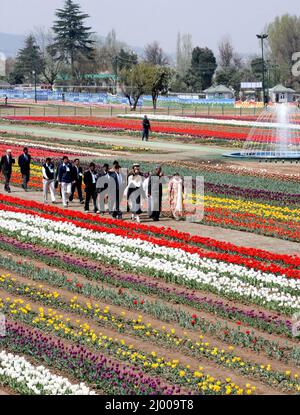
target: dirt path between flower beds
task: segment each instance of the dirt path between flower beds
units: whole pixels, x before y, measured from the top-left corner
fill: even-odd
[[[278,254],[300,255],[300,243],[278,239],[271,237],[263,236],[252,233],[199,224],[187,222],[186,221],[180,222],[168,218],[164,218],[159,222],[154,222],[147,218],[144,213],[141,217],[142,223],[159,227],[163,226],[172,228],[179,231],[191,233],[193,235],[212,238],[224,242],[229,242],[238,246],[254,248],[266,250]],[[21,189],[17,187],[11,186],[12,191],[11,196],[18,197],[25,200],[29,200],[43,203],[43,196],[42,192],[34,191],[25,192]],[[72,211],[78,211],[83,212],[83,208],[77,200],[70,205],[69,209]],[[6,194],[1,185],[0,192],[0,200],[1,198],[1,193]],[[125,214],[124,219],[129,220],[130,215]],[[58,207],[62,207],[59,203]],[[91,220],[93,216],[91,212]],[[106,218],[110,216],[105,215]]]
[[[143,322],[151,323],[151,328],[159,330],[164,325],[167,331],[169,329],[174,328],[177,336],[183,337],[187,336],[196,342],[199,341],[199,334],[202,334],[200,330],[193,330],[181,327],[178,323],[174,322],[167,323],[160,319],[152,316],[145,311],[128,309],[124,306],[118,306],[101,299],[98,300],[81,294],[71,292],[66,289],[51,286],[51,284],[45,282],[37,283],[35,284],[37,288],[40,284],[46,289],[58,292],[62,298],[70,301],[75,295],[78,299],[77,302],[83,305],[88,302],[93,305],[98,304],[100,309],[104,308],[108,305],[111,312],[115,315],[121,316],[122,311],[126,311],[126,318],[131,320],[136,319],[138,315],[142,316]],[[300,372],[300,368],[290,363],[286,364],[269,357],[262,351],[259,354],[252,350],[242,346],[238,346],[234,345],[234,351],[238,356],[247,361],[254,361],[259,364],[266,364],[266,360],[275,369],[279,371],[292,370]],[[207,342],[220,350],[229,348],[229,344],[218,339],[207,333],[205,333],[203,342]],[[215,323],[216,319],[206,313],[201,313],[201,317],[210,322]],[[14,273],[14,275],[21,281],[28,284],[28,279]],[[85,317],[94,322],[93,318]],[[282,341],[282,348],[284,345],[285,341]],[[179,308],[183,309],[185,308],[180,306]],[[73,313],[65,312],[71,315]],[[225,319],[223,323],[227,323]],[[27,297],[29,302],[30,301],[29,297]],[[274,335],[273,340],[276,338]],[[232,329],[234,326],[232,323]],[[218,320],[222,322],[219,318]]]
[[[300,369],[291,364],[286,365],[286,364],[270,358],[261,351],[259,355],[250,349],[235,346],[234,349],[235,353],[243,359],[247,361],[255,361],[256,363],[265,365],[267,360],[271,364],[272,368],[279,371],[292,370],[298,370]],[[76,295],[78,298],[80,303],[83,304],[88,301],[92,304],[98,304],[104,308],[107,304],[107,302],[101,302],[101,300],[97,301],[86,296],[70,292],[65,289],[54,288],[50,285],[44,282],[35,283],[36,286],[42,284],[44,288],[53,291],[53,289],[63,297],[69,300]],[[146,320],[151,323],[153,328],[159,329],[164,322],[145,313],[130,310],[125,307],[120,308],[119,306],[110,305],[109,306],[113,313],[120,315],[123,310],[127,310],[127,314],[131,319],[136,318],[137,314],[143,316],[143,320]],[[194,331],[182,328],[176,323],[165,323],[176,329],[177,335],[184,336],[184,333],[187,333],[188,337],[195,341],[199,341],[198,335]],[[205,342],[212,344],[219,349],[228,348],[228,344],[209,335],[205,334]],[[207,313],[201,313],[201,316],[211,322],[215,322],[212,316],[208,317]],[[17,279],[28,284],[28,278],[17,275]],[[134,341],[131,334],[129,338],[129,344]],[[63,311],[74,318],[74,314]],[[87,319],[93,323],[90,324],[95,324],[92,318]],[[228,372],[227,377],[230,377],[230,372]],[[136,347],[140,347],[139,341]],[[110,335],[113,335],[114,331],[112,331]],[[175,307],[178,309],[184,307]],[[171,356],[175,359],[178,357]],[[12,274],[16,277],[16,273]],[[152,344],[152,340],[148,341]],[[188,365],[192,363],[184,363]],[[195,365],[195,370],[198,368]],[[156,300],[152,298],[151,300]]]
[[[139,298],[153,302],[157,300],[168,304],[177,310],[181,309],[186,311],[192,315],[196,312],[208,321],[214,323],[218,321],[232,329],[237,327],[235,322],[216,315],[212,312],[200,310],[196,307],[189,306],[169,300],[163,299],[151,294],[147,295],[140,291],[136,290],[134,288],[121,288],[124,293],[127,291]],[[101,286],[108,287],[117,292],[121,286],[109,284],[100,280],[87,278],[81,274],[67,271],[59,267],[53,267],[35,259],[26,259],[21,255],[0,250],[0,255],[10,257],[17,261],[32,264],[38,268],[54,271],[70,278],[76,279],[80,283],[88,283],[94,286]],[[222,301],[230,307],[236,307],[248,312],[254,311],[266,313],[272,317],[280,316],[283,320],[292,318],[286,315],[273,312],[253,304],[248,304],[237,301],[230,300],[223,296],[204,291],[194,289],[190,291],[200,297],[204,297],[209,300],[218,301]],[[300,346],[299,341],[291,339],[283,335],[269,333],[241,322],[241,329],[246,330],[250,328],[256,335],[260,335],[266,339],[278,342],[284,346],[286,343],[289,347]],[[181,289],[188,291],[187,287],[181,286],[170,282],[166,282],[162,279],[157,279],[142,275],[139,275],[142,279],[156,284],[157,289],[162,288],[167,288],[172,293],[173,288],[177,293]],[[116,275],[122,275],[123,272],[115,267],[113,269]],[[89,259],[89,264],[94,265],[99,267],[100,263]],[[101,264],[102,270],[111,271],[112,267],[107,267]],[[7,270],[3,269],[3,273],[9,273]],[[83,259],[80,255],[75,257]]]
[[[231,329],[237,329],[237,326],[235,322],[218,316],[212,312],[200,310],[195,307],[180,304],[157,297],[153,295],[147,295],[133,289],[122,288],[123,292],[128,291],[134,295],[136,293],[137,298],[141,298],[152,302],[153,304],[158,298],[160,302],[165,302],[177,310],[184,310],[192,316],[195,312],[208,322],[214,323],[217,321]],[[264,338],[267,340],[276,342],[282,347],[288,346],[289,347],[299,346],[299,341],[290,339],[285,336],[277,334],[272,334],[246,324],[247,323],[241,323],[240,329],[245,331],[248,329],[256,335]],[[80,274],[73,273],[63,270],[58,267],[62,275],[66,275],[71,278],[76,278],[79,283],[88,283],[95,286],[99,286],[108,287],[116,292],[118,291],[118,288],[112,285],[100,281],[89,279]],[[223,300],[230,306],[239,307],[243,310],[247,311],[266,312],[272,316],[280,315],[277,313],[271,312],[261,307],[254,305],[246,305],[242,303],[225,299]],[[39,268],[57,271],[56,267],[51,267],[40,261],[30,259],[26,260],[20,255],[12,254],[0,250],[0,255],[12,256],[15,260],[19,260],[20,262],[31,263]],[[175,284],[165,282],[161,279],[154,280],[154,278],[142,276],[142,278],[147,280],[150,282],[156,282],[163,288],[180,290],[180,286]],[[193,290],[192,292],[200,296],[202,296],[215,301],[219,301],[224,297],[199,290]],[[281,319],[290,319],[290,317],[280,314]],[[122,271],[115,269],[116,274],[122,274]],[[96,261],[88,261],[92,264],[99,265]],[[25,281],[23,282],[28,283],[28,279],[20,276]],[[47,286],[52,287],[46,283],[48,282],[40,282]],[[4,273],[8,273],[7,270],[2,269]],[[136,312],[141,312],[137,308]],[[77,295],[75,292],[73,295]]]
[[[48,368],[51,372],[59,376],[63,376],[68,379],[71,383],[76,384],[82,382],[89,386],[89,388],[95,391],[97,395],[107,395],[107,393],[98,388],[92,383],[86,383],[74,377],[64,369],[59,370],[55,367],[35,358],[24,353],[17,352],[17,354],[25,358],[34,365],[41,364]],[[103,355],[112,362],[120,364],[129,369],[134,366],[133,363],[130,367],[130,364],[120,360],[114,358],[102,351],[97,350],[84,346],[85,349],[92,352],[97,357]],[[54,341],[58,342],[58,341],[66,347],[70,347],[75,346],[79,348],[81,347],[81,345],[71,340],[67,340],[51,332],[50,334]],[[38,329],[25,323],[20,321],[20,325],[30,330]],[[188,391],[184,388],[181,388],[182,393],[187,395]],[[170,387],[170,383],[163,380],[164,384]],[[47,332],[39,330],[45,335],[43,336],[47,336]],[[10,351],[7,347],[6,350],[11,353],[15,353],[14,351]],[[150,375],[148,376],[159,378],[161,379],[160,376],[154,376]],[[13,322],[19,322],[19,320],[15,319],[14,318]],[[140,368],[135,367],[136,371]]]
[[[17,392],[10,388],[5,386],[0,386],[0,396],[15,395],[20,395]]]
[[[167,360],[178,360],[184,366],[189,365],[192,370],[199,370],[199,364],[203,367],[205,372],[216,378],[224,381],[229,378],[236,384],[243,388],[248,383],[256,387],[256,394],[270,394],[274,395],[293,394],[293,392],[285,392],[267,385],[253,377],[241,375],[234,370],[220,366],[216,363],[204,358],[192,357],[187,354],[183,351],[177,351],[167,346],[158,345],[151,341],[130,335],[117,332],[113,329],[100,326],[91,318],[77,314],[68,312],[55,307],[45,306],[41,303],[28,299],[23,296],[13,295],[6,291],[0,288],[0,296],[1,294],[12,299],[22,299],[26,302],[30,302],[32,310],[37,312],[40,307],[46,309],[50,308],[67,317],[73,322],[78,319],[82,322],[87,322],[90,328],[95,330],[95,332],[108,337],[123,339],[127,345],[131,345],[135,348],[143,353],[147,353],[156,352],[159,357],[163,357]],[[111,356],[106,350],[100,350],[95,353],[104,353],[112,360],[127,365],[134,364]],[[57,336],[66,344],[74,344],[72,341],[66,340]],[[88,346],[84,346],[92,350],[97,350]],[[113,307],[109,308],[114,312]],[[53,336],[52,331],[50,336]],[[101,302],[96,303],[100,305]],[[162,374],[160,377],[163,378]]]

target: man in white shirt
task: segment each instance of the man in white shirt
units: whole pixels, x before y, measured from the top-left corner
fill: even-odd
[[[51,158],[47,158],[45,162],[42,167],[43,181],[43,187],[44,203],[48,203],[48,194],[50,190],[50,192],[52,203],[55,203],[56,199],[55,198],[55,185],[54,174],[55,176],[54,169],[54,165],[51,160]]]

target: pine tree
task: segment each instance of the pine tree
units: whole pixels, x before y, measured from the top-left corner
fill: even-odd
[[[76,3],[72,0],[66,0],[63,9],[57,9],[55,14],[57,18],[53,26],[53,30],[55,35],[54,42],[54,46],[57,50],[59,55],[59,59],[71,65],[71,72],[74,79],[75,77],[75,61],[81,57],[87,58],[91,56],[93,49],[93,44],[94,42],[91,38],[92,32],[90,31],[92,27],[85,26],[84,22],[90,15],[81,12],[79,4]]]
[[[216,59],[211,49],[197,47],[193,49],[192,55],[191,66],[184,80],[193,92],[198,91],[204,90],[210,86],[211,86],[213,76],[217,67]]]
[[[43,66],[43,62],[40,50],[33,35],[29,35],[25,40],[25,44],[24,48],[20,49],[17,55],[16,61],[13,73],[11,75],[11,80],[15,83],[21,83],[25,82],[32,83],[33,79],[34,70],[37,76],[41,74]]]

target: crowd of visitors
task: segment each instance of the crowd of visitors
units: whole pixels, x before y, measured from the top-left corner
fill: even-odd
[[[94,213],[102,214],[109,213],[113,218],[122,219],[124,210],[131,213],[131,219],[137,222],[141,220],[140,216],[144,210],[153,221],[159,221],[162,212],[163,186],[168,181],[168,192],[169,208],[172,216],[177,220],[182,218],[183,206],[183,180],[177,172],[170,180],[166,180],[161,166],[156,166],[153,172],[142,173],[140,163],[134,163],[130,171],[122,168],[116,159],[110,167],[107,162],[100,167],[91,162],[85,172],[78,158],[72,161],[65,155],[56,166],[49,156],[42,165],[43,197],[44,203],[49,203],[49,196],[52,203],[56,203],[59,194],[63,206],[68,207],[77,197],[80,204],[84,205],[84,211],[89,213],[91,204]],[[27,192],[30,179],[31,156],[26,146],[18,159],[19,168],[22,178],[22,188]],[[4,190],[10,193],[10,182],[15,160],[9,148],[1,159],[1,169],[4,179]]]

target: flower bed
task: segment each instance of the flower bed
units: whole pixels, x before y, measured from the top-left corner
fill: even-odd
[[[17,392],[21,394],[48,395],[92,395],[96,394],[88,389],[84,384],[76,385],[71,384],[68,380],[60,376],[54,375],[46,368],[43,366],[34,366],[23,357],[9,353],[3,350],[0,353],[0,386],[8,386]]]
[[[159,116],[149,116],[152,120],[151,129],[154,134],[194,137],[195,138],[211,138],[216,139],[242,142],[246,140],[252,124],[251,122],[224,121],[207,119],[193,119],[186,117],[168,117],[162,118]],[[89,127],[103,129],[109,131],[130,131],[137,132],[142,130],[141,121],[134,119],[140,117],[136,114],[133,116],[124,116],[122,119],[118,118],[95,118],[73,117],[57,117],[53,116],[47,117],[30,116],[6,117],[4,118],[12,121],[42,123]],[[270,137],[268,130],[262,130],[261,135],[254,137],[255,141],[268,142],[277,141],[276,137]],[[292,133],[292,142],[297,145],[300,141],[297,133]],[[261,125],[264,123],[259,123],[258,127],[271,127],[268,125]],[[245,127],[245,132],[241,132],[241,127]],[[300,127],[295,125],[296,129]],[[264,138],[264,132],[266,133]]]
[[[291,313],[300,309],[300,303],[298,291],[300,286],[297,280],[289,280],[284,277],[249,269],[242,266],[218,262],[181,250],[146,241],[140,238],[138,246],[136,239],[130,239],[126,237],[90,229],[98,229],[93,226],[54,217],[38,214],[33,214],[16,208],[12,209],[0,210],[0,228],[2,232],[29,241],[38,241],[40,244],[59,248],[66,251],[71,251],[104,261],[109,264],[116,264],[121,268],[130,269],[135,272],[147,273],[152,276],[160,276],[176,283],[220,294],[232,299],[236,299],[264,306],[272,310]]]
[[[13,206],[20,208],[30,208],[25,213],[39,214],[47,212],[52,215],[73,220],[86,222],[95,229],[106,232],[124,236],[131,238],[142,238],[146,241],[182,249],[188,252],[206,256],[212,259],[219,259],[233,263],[243,264],[264,271],[278,272],[287,276],[298,278],[297,270],[294,274],[291,269],[279,267],[283,264],[297,268],[300,268],[300,258],[296,256],[283,255],[273,254],[267,251],[251,248],[242,247],[208,238],[177,231],[170,228],[159,227],[133,223],[97,216],[92,217],[87,214],[79,212],[69,211],[57,207],[44,205],[38,202],[24,200],[19,198],[3,195],[3,203],[7,203],[8,208],[14,212]],[[259,262],[255,262],[256,259],[264,263],[265,268],[259,268]],[[211,251],[217,251],[215,255],[207,250],[207,248]],[[175,242],[175,245],[169,244],[169,240]],[[95,225],[95,223],[101,224],[101,228]],[[247,256],[251,262],[246,262]],[[269,264],[273,268],[266,268]],[[7,209],[4,204],[2,208]],[[220,256],[216,254],[222,253]],[[237,253],[237,257],[233,256]]]
[[[63,372],[64,376],[86,383],[88,389],[100,393],[121,394],[245,394],[262,393],[262,386],[270,391],[300,392],[300,386],[296,366],[300,365],[298,344],[292,336],[292,314],[300,310],[300,257],[277,254],[241,247],[163,228],[108,219],[70,211],[5,195],[0,206],[0,269],[9,271],[0,275],[0,309],[7,317],[7,336],[0,339],[0,347],[15,354],[28,356],[36,362]],[[290,211],[279,212],[284,215],[293,215]],[[232,382],[229,372],[237,379]]]

